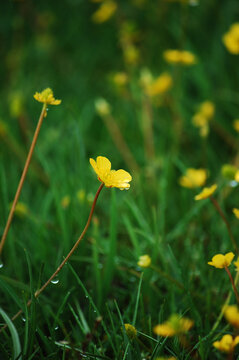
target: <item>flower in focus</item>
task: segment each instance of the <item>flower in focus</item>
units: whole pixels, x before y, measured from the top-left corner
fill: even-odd
[[[196,63],[196,59],[195,55],[188,51],[172,50],[165,50],[163,54],[164,59],[169,63],[174,64],[188,65],[192,65]]]
[[[131,188],[129,183],[132,179],[131,175],[127,172],[126,171],[121,169],[116,171],[115,170],[111,170],[111,163],[106,157],[98,156],[96,160],[96,162],[94,159],[90,158],[90,163],[94,170],[98,176],[99,181],[103,182],[104,183],[106,187],[115,187],[120,189],[121,190],[127,189]]]
[[[232,209],[234,210],[232,210],[237,219],[239,219],[239,209],[235,208]]]
[[[99,116],[106,116],[110,114],[111,112],[111,107],[109,103],[103,98],[98,98],[95,102],[95,106],[96,112],[97,112]]]
[[[189,188],[199,187],[204,185],[207,177],[207,174],[205,169],[200,169],[188,168],[185,175],[180,177],[179,181],[180,185],[184,187]]]
[[[66,209],[69,205],[71,200],[70,201],[70,197],[71,196],[67,195],[63,197],[61,201],[61,204],[62,208]]]
[[[133,325],[129,324],[124,324],[125,329],[127,336],[131,339],[132,339],[136,338],[137,334],[137,330],[136,329]]]
[[[111,18],[113,16],[117,9],[117,3],[114,1],[110,0],[106,0],[104,1],[103,1],[98,10],[96,10],[94,14],[92,16],[92,21],[99,24],[105,22]]]
[[[237,119],[233,121],[233,127],[238,133],[239,131],[239,119]]]
[[[235,350],[234,349],[239,342],[239,336],[236,336],[233,340],[233,338],[231,335],[227,334],[223,336],[220,341],[215,341],[213,344],[214,347],[219,350],[226,353],[231,353]]]
[[[180,317],[178,314],[174,314],[170,316],[170,317],[165,323],[157,325],[153,328],[154,333],[160,336],[166,337],[169,336],[173,336],[185,333],[187,332],[193,327],[194,323],[193,321],[187,318]]]
[[[238,55],[239,53],[239,23],[232,24],[228,32],[223,36],[222,40],[224,44],[229,52],[235,55]]]
[[[45,104],[53,105],[57,105],[61,104],[61,100],[59,100],[55,99],[52,90],[50,88],[46,88],[46,89],[39,93],[40,92],[36,92],[34,95],[34,97],[36,100]]]
[[[217,189],[217,185],[215,184],[210,187],[207,187],[203,188],[202,192],[195,196],[194,199],[196,200],[200,200],[209,198],[215,191]]]
[[[218,254],[214,256],[213,255],[212,261],[208,262],[208,264],[215,267],[221,269],[230,266],[231,263],[235,255],[231,252],[228,253],[224,255],[222,254]]]
[[[151,259],[149,255],[143,255],[139,257],[139,261],[137,263],[138,266],[145,268],[149,267],[151,264]]]
[[[148,96],[152,97],[163,94],[164,93],[168,91],[172,86],[173,80],[172,82],[172,78],[168,73],[164,73],[157,77],[157,78],[152,80],[146,87],[145,90]]]
[[[237,328],[239,328],[239,314],[238,307],[235,305],[229,305],[224,308],[224,316],[229,323],[233,326]]]

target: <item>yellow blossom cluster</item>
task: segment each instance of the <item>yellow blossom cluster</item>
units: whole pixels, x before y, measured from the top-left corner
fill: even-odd
[[[196,62],[196,58],[194,54],[188,51],[183,50],[174,50],[170,49],[165,51],[164,50],[163,56],[165,60],[169,63],[173,64],[177,64],[189,66],[195,64]]]
[[[207,173],[205,169],[200,169],[188,168],[186,171],[185,175],[181,176],[179,180],[179,184],[184,187],[189,188],[193,188],[202,186],[205,184],[207,176]]]
[[[181,317],[177,314],[174,314],[170,316],[170,317],[167,321],[162,324],[156,325],[153,330],[155,334],[165,337],[170,336],[168,337],[186,333],[193,327],[194,323],[193,321],[187,318]]]
[[[145,93],[150,97],[154,97],[165,93],[172,87],[173,83],[173,81],[171,75],[166,72],[161,74],[161,75],[154,79],[150,71],[146,68],[141,71],[140,78],[140,83],[143,88]]]
[[[130,184],[129,183],[132,179],[131,175],[127,172],[126,171],[121,169],[116,171],[115,170],[111,170],[111,163],[106,157],[98,156],[96,160],[92,159],[91,157],[90,162],[90,163],[97,175],[99,180],[100,181],[105,184],[106,187],[115,187],[120,189],[121,190],[126,190],[130,188]]]
[[[231,54],[238,55],[239,53],[239,23],[236,23],[232,24],[228,32],[224,34],[222,40],[227,49]]]
[[[111,0],[107,0],[103,1],[99,8],[96,10],[92,16],[92,21],[96,23],[100,24],[107,21],[113,16],[117,9],[117,4],[115,1]]]
[[[194,126],[199,128],[200,134],[201,137],[205,137],[208,135],[209,131],[209,121],[213,118],[215,111],[215,105],[210,101],[206,101],[202,103],[201,104],[197,112],[193,117],[192,120],[192,122]]]

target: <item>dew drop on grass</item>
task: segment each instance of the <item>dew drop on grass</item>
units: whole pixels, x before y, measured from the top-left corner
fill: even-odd
[[[236,187],[238,184],[238,182],[234,180],[232,180],[232,182],[231,180],[229,184],[230,186],[231,187]]]
[[[26,322],[26,319],[23,317],[21,318],[23,322]]]
[[[59,326],[57,326],[53,329],[56,330],[60,329],[59,328]]]
[[[52,285],[53,283],[54,285],[59,283],[59,279],[60,278],[56,277],[52,279],[51,281]]]
[[[0,261],[0,269],[4,267],[2,266],[4,266],[2,261]]]

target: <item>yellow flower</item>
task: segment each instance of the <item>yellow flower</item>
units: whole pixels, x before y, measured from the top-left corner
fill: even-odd
[[[186,170],[186,174],[185,175],[180,177],[179,182],[181,186],[189,188],[199,187],[204,185],[207,177],[207,174],[205,169],[198,169],[190,168]]]
[[[98,115],[103,117],[109,115],[110,115],[111,111],[111,107],[109,103],[103,98],[98,98],[95,102],[95,108]]]
[[[213,117],[215,112],[215,105],[210,101],[205,101],[200,105],[199,110],[200,114],[205,117],[205,118],[209,120],[209,119]]]
[[[61,206],[65,209],[69,206],[70,202],[70,197],[71,196],[67,195],[63,197],[61,201]]]
[[[235,268],[236,266],[236,271],[239,271],[239,258],[238,256],[237,261],[234,262]]]
[[[117,3],[114,1],[109,0],[105,0],[100,6],[98,10],[92,15],[92,21],[99,24],[105,22],[111,18],[113,16],[117,9]]]
[[[149,84],[148,85],[146,88],[146,93],[151,97],[162,94],[168,91],[172,86],[173,80],[172,82],[172,77],[167,73],[163,73]]]
[[[143,255],[139,257],[139,261],[137,263],[138,266],[145,268],[149,267],[151,264],[151,259],[149,255]]]
[[[229,164],[224,164],[221,169],[221,172],[224,177],[229,180],[234,180],[236,172],[237,172],[237,168],[233,165]]]
[[[137,334],[137,330],[136,329],[133,325],[129,324],[124,324],[126,333],[129,338],[132,339],[136,338]]]
[[[96,161],[91,158],[90,159],[90,163],[94,170],[98,176],[99,181],[103,182],[104,183],[106,187],[115,187],[120,189],[121,190],[127,189],[131,188],[129,183],[132,179],[131,175],[127,172],[126,171],[121,169],[116,171],[115,170],[111,170],[111,163],[106,157],[98,156],[96,160]]]
[[[86,195],[85,190],[83,189],[79,189],[81,190],[78,190],[76,195],[77,199],[80,203],[83,203],[85,201]]]
[[[238,55],[239,53],[239,23],[232,24],[228,32],[225,34],[224,35],[222,39],[224,44],[229,52],[235,55]]]
[[[170,318],[165,323],[157,325],[153,328],[154,333],[156,334],[164,337],[177,335],[182,334],[187,332],[193,327],[194,323],[193,321],[187,318],[180,317],[178,314],[174,314],[170,316]]]
[[[233,121],[233,127],[238,133],[239,131],[239,119],[237,119]]]
[[[233,340],[233,338],[231,335],[227,334],[222,337],[220,341],[215,341],[213,344],[214,347],[219,350],[226,353],[230,353],[234,351],[234,349],[239,342],[239,336],[236,336]]]
[[[34,97],[36,100],[45,104],[53,105],[57,105],[61,104],[61,100],[57,100],[54,98],[52,90],[49,88],[44,89],[41,93],[37,92],[35,93]]]
[[[114,74],[112,78],[113,83],[117,86],[121,87],[125,85],[128,81],[128,77],[126,73],[124,72],[118,72]]]
[[[224,316],[229,323],[233,326],[237,328],[239,328],[239,314],[238,307],[235,305],[229,305],[224,308]],[[234,263],[235,265],[235,262]]]
[[[224,255],[222,254],[218,254],[214,256],[213,255],[212,261],[208,262],[208,264],[215,267],[221,269],[230,266],[231,263],[235,255],[231,252],[228,253]]]
[[[196,59],[195,55],[188,51],[172,50],[165,50],[163,54],[164,59],[169,63],[174,64],[188,65],[192,65],[196,63]]]
[[[210,187],[207,187],[203,188],[202,192],[197,195],[196,195],[194,199],[196,200],[200,200],[209,198],[215,191],[217,189],[217,185],[215,184]]]
[[[15,210],[15,214],[21,218],[23,218],[25,216],[29,215],[29,210],[28,206],[24,203],[22,202],[18,202],[16,205]],[[12,202],[10,205],[11,208],[12,204]]]
[[[232,209],[234,210],[232,210],[237,219],[239,219],[239,209],[235,208]]]

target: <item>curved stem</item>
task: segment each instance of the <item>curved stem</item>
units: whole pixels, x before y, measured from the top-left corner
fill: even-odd
[[[232,285],[233,289],[234,292],[238,303],[239,305],[239,295],[235,285],[235,283],[233,279],[230,271],[226,265],[225,269],[228,275]]]
[[[228,232],[230,238],[235,251],[236,251],[237,255],[239,255],[239,250],[234,237],[231,230],[229,223],[226,218],[219,204],[215,198],[211,197],[210,198],[210,199],[214,206],[224,222],[227,228]]]
[[[43,286],[34,293],[34,297],[37,298],[44,290],[50,283],[56,275],[57,275],[74,252],[78,246],[80,242],[84,236],[91,222],[97,200],[99,195],[101,191],[104,186],[103,182],[99,187],[96,193],[91,209],[86,225],[80,236],[68,254],[56,270],[46,282]],[[12,321],[15,320],[18,316],[22,314],[23,310],[19,310],[19,312],[15,314],[12,318]],[[30,306],[32,302],[32,298],[27,302],[27,306]],[[8,325],[4,325],[0,332],[5,329]]]
[[[35,132],[33,138],[29,151],[25,164],[20,180],[18,186],[13,203],[12,204],[4,231],[1,239],[0,246],[0,255],[1,255],[6,238],[12,221],[17,203],[23,186],[33,153],[37,140],[40,130],[44,117],[46,110],[46,104],[43,104],[42,110],[39,118]]]

